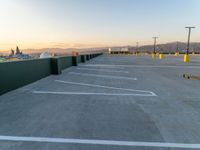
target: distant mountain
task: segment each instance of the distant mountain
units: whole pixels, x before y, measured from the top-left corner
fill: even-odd
[[[170,52],[176,52],[178,48],[179,53],[180,52],[185,52],[185,51],[187,47],[187,43],[179,42],[171,42],[173,43],[159,44],[157,45],[156,48],[157,51]],[[191,43],[190,46],[190,52],[197,51],[195,52],[200,52],[200,43]],[[146,46],[142,46],[138,49],[140,49],[140,51],[148,51],[152,52],[154,50],[154,46],[152,45],[144,45]],[[133,51],[137,50],[136,49],[136,47],[130,47],[129,49]]]
[[[30,48],[21,50],[26,54],[37,54],[37,55],[43,52],[46,52],[55,54],[59,55],[72,54],[73,51],[80,52],[80,53],[103,50],[107,52],[109,47],[100,47],[96,48],[96,47],[94,48],[85,48],[81,49],[75,48],[50,48],[34,49]],[[179,52],[185,52],[186,46],[187,48],[187,43],[181,42],[172,42],[170,43],[163,44],[159,44],[156,46],[156,50],[158,51],[167,52],[176,52],[178,47]],[[145,46],[141,46],[140,45],[139,50],[143,52],[149,51],[147,52],[152,52],[154,48],[154,46],[152,45],[143,45]],[[190,46],[190,52],[197,51],[195,52],[200,52],[200,43],[196,43],[198,42],[194,43],[191,43]],[[117,48],[122,47],[128,47],[130,51],[136,51],[137,48],[133,46],[112,46]],[[11,52],[9,51],[2,51],[1,53],[0,51],[0,55],[3,54],[8,54]]]

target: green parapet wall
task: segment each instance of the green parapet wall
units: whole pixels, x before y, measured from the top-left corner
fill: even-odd
[[[55,58],[51,58],[51,70],[52,72],[51,73],[55,75],[58,75],[62,73],[62,63],[64,62],[61,62],[61,58],[57,57],[53,57]]]
[[[61,61],[61,69],[63,70],[67,68],[72,66],[73,65],[72,56],[67,56],[65,57],[59,57]]]
[[[72,56],[65,56],[61,57],[57,57],[51,58],[51,60],[52,74],[53,74],[57,75],[62,73],[62,69],[63,70],[69,67],[73,66],[73,60]]]
[[[82,63],[86,62],[86,55],[81,55],[81,61]]]
[[[89,61],[90,59],[89,55],[86,55],[86,60]]]
[[[77,56],[77,61],[78,63],[82,63],[81,58],[81,56]]]
[[[9,91],[16,89],[20,87],[28,84],[43,78],[50,75],[51,73],[51,61],[48,57],[48,59],[42,59],[30,60],[20,61],[8,62],[0,63],[0,95]]]
[[[0,65],[0,95],[10,91],[26,85],[41,79],[48,76],[52,74],[54,75],[58,75],[62,73],[62,69],[63,70],[72,66],[77,66],[79,62],[80,63],[84,62],[83,59],[86,61],[86,59],[88,59],[92,58],[92,55],[88,54],[89,55],[73,56],[57,57],[41,59],[36,59],[19,61],[7,62],[1,62]],[[96,54],[96,56],[102,55],[100,54]]]
[[[72,66],[78,66],[78,61],[77,56],[72,56]]]

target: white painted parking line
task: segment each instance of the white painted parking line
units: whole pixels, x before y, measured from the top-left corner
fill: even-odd
[[[133,78],[127,77],[118,76],[104,75],[94,74],[84,73],[70,72],[68,73],[70,74],[82,76],[98,77],[105,78],[119,79],[133,80],[137,80],[137,78]]]
[[[80,67],[89,67],[93,68],[96,67],[100,67],[102,69],[120,69],[120,70],[125,68],[117,66],[96,66],[94,63],[94,67],[92,64],[79,64]]]
[[[123,88],[113,87],[109,86],[105,86],[94,84],[88,84],[84,83],[72,82],[59,80],[55,80],[55,82],[63,83],[77,85],[85,86],[94,87],[103,88],[117,90],[127,91],[134,92],[148,93],[148,95],[151,94],[153,96],[157,96],[154,92],[150,91],[140,90],[131,89]]]
[[[34,94],[47,94],[62,95],[91,95],[106,96],[136,96],[149,97],[153,97],[156,95],[148,94],[135,94],[129,93],[131,94],[127,93],[100,93],[84,92],[61,92],[45,91],[33,91]]]
[[[200,67],[200,66],[188,66],[174,65],[175,66],[169,65],[110,65],[96,64],[87,64],[83,66],[92,67],[128,67],[132,68],[136,67],[141,68],[187,68],[196,69],[194,68],[199,69]]]
[[[39,137],[32,137],[14,136],[0,136],[0,141],[5,141],[24,142],[32,142],[51,143],[56,143],[75,144],[82,144],[99,145],[103,145],[116,146],[120,146],[139,147],[149,147],[170,148],[176,148],[193,149],[200,149],[200,144],[179,143],[174,143],[156,142],[152,142],[134,141],[121,141],[107,140],[103,140],[85,139],[76,139],[58,138]]]
[[[127,71],[121,71],[113,70],[101,69],[100,67],[100,69],[86,68],[77,68],[75,69],[82,70],[87,70],[91,71],[89,70],[94,71],[99,71],[106,72],[119,73],[130,73]]]

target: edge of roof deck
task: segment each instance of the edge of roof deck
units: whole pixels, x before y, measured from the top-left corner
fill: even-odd
[[[65,56],[48,58],[38,59],[34,59],[18,61],[4,62],[0,63],[0,95],[4,94],[8,92],[16,89],[29,84],[46,77],[53,74],[54,75],[58,75],[62,73],[62,70],[72,66],[78,66],[79,63],[83,63],[103,54],[104,53],[94,53],[92,54],[87,54],[75,56]]]

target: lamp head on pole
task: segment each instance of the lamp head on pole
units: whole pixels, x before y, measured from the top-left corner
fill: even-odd
[[[184,27],[189,29],[192,28],[197,28],[195,27]]]

